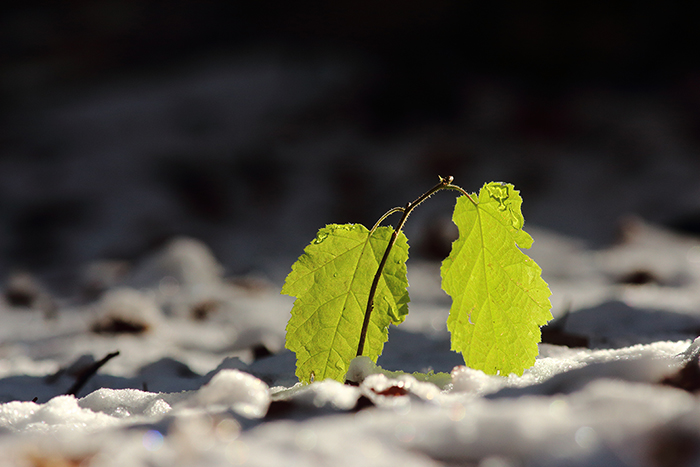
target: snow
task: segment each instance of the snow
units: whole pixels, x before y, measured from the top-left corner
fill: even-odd
[[[0,307],[2,342],[0,353],[0,465],[23,466],[76,464],[95,466],[140,465],[166,466],[181,465],[428,466],[451,465],[507,466],[696,465],[700,462],[700,404],[695,394],[669,383],[687,369],[698,371],[700,303],[700,274],[695,257],[700,242],[637,221],[625,243],[593,251],[571,239],[532,227],[536,247],[532,251],[553,291],[554,314],[562,331],[588,338],[588,349],[542,343],[536,364],[522,375],[490,376],[464,366],[458,354],[450,351],[445,321],[450,301],[439,289],[438,263],[409,261],[411,308],[406,322],[393,330],[378,365],[361,356],[353,361],[347,377],[354,385],[327,380],[301,385],[294,376],[294,355],[283,349],[284,329],[292,303],[270,282],[252,288],[244,281],[227,279],[210,250],[199,241],[183,237],[169,244],[115,281],[105,280],[101,298],[85,303],[62,301],[49,316],[39,306],[23,308],[4,303]],[[64,393],[102,358],[118,349],[119,353],[101,366],[73,396]],[[624,283],[620,278],[644,268],[651,280],[640,284]],[[107,329],[116,320],[142,325],[125,330]]]
[[[270,401],[269,387],[265,383],[249,374],[236,370],[226,369],[216,373],[212,379],[198,390],[191,400],[193,406],[216,407],[229,407],[236,413],[249,418],[261,418],[266,414]]]

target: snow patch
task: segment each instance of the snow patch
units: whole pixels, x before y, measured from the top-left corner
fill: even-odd
[[[211,410],[231,408],[235,412],[247,418],[260,418],[264,416],[271,401],[269,387],[262,381],[247,373],[234,369],[222,370],[215,375],[210,382],[200,388],[187,402],[189,406],[203,406]]]

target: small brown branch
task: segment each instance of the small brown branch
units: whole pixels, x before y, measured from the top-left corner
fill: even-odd
[[[75,382],[71,387],[64,395],[70,395],[77,396],[78,393],[92,376],[94,376],[99,369],[103,366],[110,360],[120,354],[118,350],[107,355],[99,361],[95,362],[83,371]]]
[[[412,202],[408,203],[404,208],[393,208],[380,218],[373,228],[371,234],[384,219],[395,212],[402,212],[403,214],[390,239],[373,280],[370,290],[359,341],[357,352],[356,356],[361,356],[363,353],[367,334],[371,316],[374,306],[374,299],[383,270],[391,250],[397,239],[399,234],[412,210],[435,193],[443,189],[450,189],[459,191],[467,196],[474,202],[462,188],[452,184],[453,179],[452,175],[447,177],[440,177],[440,182]]]

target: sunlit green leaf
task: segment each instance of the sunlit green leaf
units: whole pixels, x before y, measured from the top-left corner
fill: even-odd
[[[461,352],[467,366],[492,374],[521,374],[534,364],[541,338],[540,326],[552,319],[549,288],[541,276],[541,268],[518,248],[529,248],[532,244],[532,237],[522,230],[524,219],[521,213],[522,198],[512,185],[493,182],[484,185],[478,195],[458,197],[453,219],[459,230],[459,238],[453,243],[451,253],[444,261],[441,269],[442,287],[452,298],[453,302],[447,324],[451,333],[452,349]]]
[[[379,227],[371,235],[368,229],[358,224],[333,225],[320,229],[315,240],[311,242],[293,266],[281,292],[296,298],[287,327],[286,347],[296,353],[297,361],[296,376],[304,382],[329,378],[343,382],[350,363],[356,354],[370,288],[393,231],[392,227]],[[407,292],[406,263],[408,255],[408,245],[404,233],[400,233],[382,273],[374,301],[374,305],[363,354],[376,362],[388,337],[388,325],[401,323],[408,312],[409,297]]]

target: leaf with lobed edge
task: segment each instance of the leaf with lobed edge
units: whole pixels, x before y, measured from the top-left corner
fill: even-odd
[[[541,268],[518,248],[530,248],[533,241],[531,236],[522,230],[524,219],[521,212],[522,199],[513,185],[496,182],[484,184],[477,197],[459,196],[452,219],[459,229],[459,238],[453,242],[451,253],[443,262],[441,269],[442,287],[452,298],[453,302],[447,322],[447,327],[451,334],[452,350],[461,352],[467,366],[492,374],[506,375],[513,373],[520,375],[535,362],[541,337],[540,327],[552,319],[550,297],[551,293],[546,283],[541,277]]]
[[[379,227],[372,233],[360,224],[331,224],[321,229],[292,267],[281,292],[296,298],[286,330],[286,347],[295,352],[297,359],[296,375],[302,383],[330,378],[343,382],[350,363],[356,355],[371,284],[393,231],[392,227]],[[408,257],[408,244],[405,235],[400,232],[382,273],[377,290],[363,354],[376,362],[388,337],[388,325],[402,323],[408,312],[408,282],[406,276],[406,261]]]

